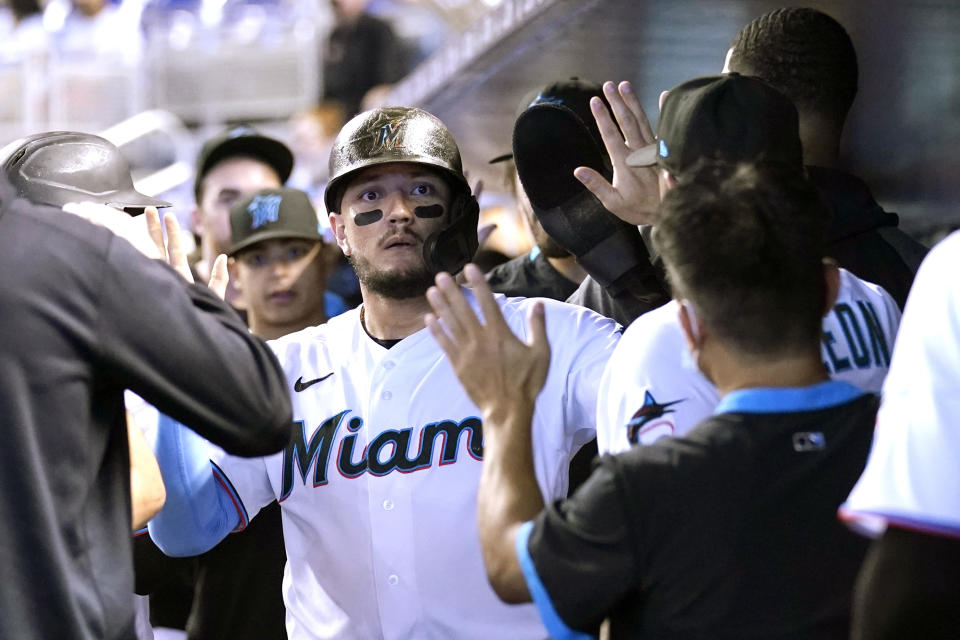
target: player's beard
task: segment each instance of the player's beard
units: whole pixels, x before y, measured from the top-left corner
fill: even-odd
[[[423,262],[415,267],[400,271],[378,269],[371,264],[369,260],[355,255],[349,255],[348,260],[353,267],[359,281],[366,290],[386,298],[401,300],[424,296],[428,288],[434,284],[434,275]]]

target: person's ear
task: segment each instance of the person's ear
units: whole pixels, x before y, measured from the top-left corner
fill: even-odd
[[[689,300],[678,300],[678,318],[686,340],[689,349],[692,351],[698,350],[702,344],[704,333],[693,305]]]
[[[840,284],[840,278],[839,267],[835,260],[831,258],[823,258],[823,274],[825,286],[825,307],[823,310],[823,315],[828,314],[835,304],[838,296]]]
[[[203,236],[203,217],[198,206],[195,204],[191,210],[190,216],[191,216],[192,227],[195,234],[199,236]]]
[[[668,94],[669,94],[669,90],[666,90],[662,91],[659,97],[658,108],[658,110],[662,111],[663,105]]]
[[[676,185],[676,179],[667,169],[660,169],[658,175],[658,186],[660,194],[660,199],[663,200],[668,192]]]
[[[351,252],[350,245],[345,233],[345,227],[342,214],[338,213],[330,213],[329,218],[330,226],[336,239],[338,245],[345,256],[349,256]]]

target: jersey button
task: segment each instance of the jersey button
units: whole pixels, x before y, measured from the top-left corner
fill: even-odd
[[[389,511],[393,509],[394,508],[394,504],[391,500],[387,499],[383,501],[382,506],[384,510]]]
[[[388,361],[383,362],[383,366],[386,370],[390,370],[395,367],[395,363],[392,361]]]
[[[397,585],[399,581],[399,577],[395,574],[391,574],[387,579],[389,585],[393,586]]]
[[[383,400],[388,400],[392,398],[392,393],[389,391],[384,391],[381,396]]]

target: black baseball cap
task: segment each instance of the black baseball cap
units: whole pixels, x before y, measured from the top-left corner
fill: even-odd
[[[231,231],[233,243],[228,252],[231,256],[255,244],[269,239],[286,238],[299,238],[319,241],[323,240],[316,211],[307,194],[299,190],[285,187],[258,190],[232,206],[230,212]]]
[[[139,193],[134,187],[129,164],[115,145],[102,137],[87,133],[66,131],[51,131],[37,134],[16,140],[0,150],[0,160],[3,172],[21,197],[36,203],[60,207],[70,202],[91,201],[121,209],[132,215],[143,213],[145,207],[170,207],[171,203]]]
[[[199,200],[200,188],[203,179],[212,167],[226,158],[237,156],[247,156],[261,160],[275,170],[281,183],[285,183],[291,174],[294,162],[294,157],[290,149],[279,140],[266,136],[249,126],[241,125],[232,128],[217,136],[206,141],[203,145],[196,161],[194,192],[195,198]]]
[[[625,160],[629,166],[651,166],[656,164],[675,174],[681,173],[703,158],[727,162],[747,161],[777,163],[802,167],[803,162],[797,111],[790,99],[758,78],[731,73],[722,75],[699,77],[680,84],[668,92],[660,113],[657,141],[630,154]]]

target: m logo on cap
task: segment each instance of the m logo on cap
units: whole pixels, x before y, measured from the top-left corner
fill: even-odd
[[[282,195],[257,195],[247,207],[247,211],[252,214],[252,221],[251,228],[255,229],[272,222],[276,222],[279,217],[279,209],[282,199]]]
[[[402,130],[402,122],[399,120],[394,120],[382,125],[380,130],[374,147],[374,151],[379,151],[385,149],[394,149],[398,147],[400,142],[400,134]]]

